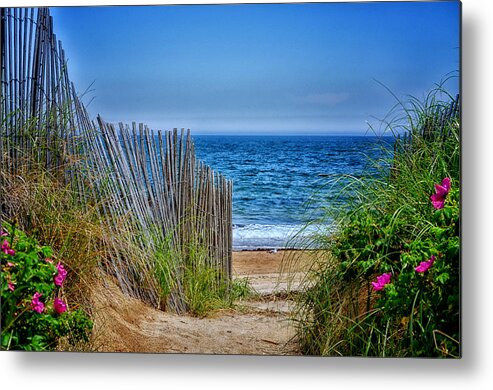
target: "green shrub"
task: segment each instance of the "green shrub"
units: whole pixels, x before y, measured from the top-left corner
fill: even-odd
[[[65,337],[71,345],[81,342],[87,342],[92,328],[92,323],[81,309],[71,310],[64,300],[63,285],[67,272],[60,261],[55,265],[54,255],[51,248],[47,246],[41,246],[34,240],[10,224],[4,223],[2,233],[2,249],[0,253],[1,265],[1,320],[2,324],[1,337],[2,349],[27,350],[33,350],[38,351],[55,349],[60,339]]]
[[[315,268],[310,275],[311,285],[300,298],[297,316],[298,333],[304,353],[322,355],[391,356],[430,356],[460,357],[460,242],[459,171],[460,139],[458,118],[452,118],[441,131],[444,136],[424,138],[418,132],[420,123],[431,123],[437,106],[447,104],[431,98],[423,105],[413,104],[414,110],[406,111],[409,122],[407,130],[413,133],[412,147],[389,154],[389,158],[381,164],[381,174],[353,180],[347,189],[353,191],[351,208],[336,215],[337,227],[335,235],[315,237],[315,241],[329,252]],[[444,205],[432,202],[431,196],[446,177],[451,179],[451,188],[444,197]],[[392,166],[392,175],[388,173],[388,166]]]

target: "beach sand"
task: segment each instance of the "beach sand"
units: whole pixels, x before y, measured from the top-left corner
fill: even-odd
[[[234,278],[247,278],[251,286],[257,293],[250,299],[239,303],[238,309],[220,311],[207,318],[199,318],[187,315],[177,315],[160,311],[150,307],[138,300],[124,295],[112,279],[106,276],[94,292],[95,311],[96,315],[93,344],[96,350],[108,352],[192,353],[223,354],[283,355],[299,355],[299,350],[295,338],[295,331],[288,320],[293,303],[285,293],[288,285],[292,284],[286,274],[281,272],[283,260],[294,256],[304,259],[305,265],[308,258],[300,252],[280,251],[273,253],[266,251],[242,251],[233,253],[233,266]],[[298,280],[302,274],[303,260],[297,265],[294,279]]]
[[[310,260],[309,254],[306,252],[295,250],[279,250],[274,253],[266,250],[254,250],[250,251],[233,251],[233,272],[239,275],[247,275],[267,273],[274,273],[283,271],[283,262],[292,262],[296,259],[295,270],[305,269]]]
[[[293,250],[282,250],[275,252],[259,250],[257,251],[243,251],[233,252],[233,278],[247,279],[251,287],[258,293],[262,295],[279,295],[288,291],[298,291],[301,283],[305,275],[305,271],[308,267],[311,259],[310,255],[306,252]]]

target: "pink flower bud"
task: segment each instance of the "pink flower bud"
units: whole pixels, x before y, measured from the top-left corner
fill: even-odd
[[[67,310],[67,306],[66,305],[61,299],[57,298],[55,298],[54,301],[54,308],[57,313],[60,314],[66,311]]]
[[[58,272],[57,273],[53,278],[55,285],[59,286],[63,286],[62,285],[67,275],[67,271],[66,271],[63,266],[59,261],[58,264],[56,266]]]
[[[377,282],[372,282],[372,283],[374,290],[378,291],[382,290],[385,286],[385,285],[390,283],[391,275],[391,273],[385,273],[377,277]]]
[[[1,251],[2,251],[6,254],[13,256],[15,255],[15,251],[9,247],[9,244],[7,240],[4,240],[4,241],[1,246]]]
[[[442,181],[441,185],[437,184],[435,184],[435,194],[431,195],[430,199],[435,209],[442,209],[444,206],[444,204],[446,196],[449,192],[451,187],[451,183],[450,178],[446,177]]]
[[[41,313],[44,311],[45,307],[45,305],[38,299],[43,295],[37,292],[33,295],[33,297],[31,302],[31,306],[32,310],[40,314]]]
[[[418,265],[420,266],[415,267],[415,271],[422,273],[428,270],[433,264],[435,260],[435,256],[432,255],[428,261],[422,262]]]

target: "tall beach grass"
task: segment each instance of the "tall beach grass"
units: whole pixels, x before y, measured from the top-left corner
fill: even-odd
[[[412,99],[391,112],[392,120],[384,125],[394,136],[407,132],[406,142],[399,141],[395,148],[386,147],[386,157],[373,163],[372,174],[361,177],[340,177],[345,183],[340,194],[349,200],[349,207],[338,209],[327,208],[326,220],[335,221],[330,232],[322,231],[312,236],[308,246],[319,248],[314,255],[314,263],[307,277],[305,292],[299,295],[297,310],[294,319],[302,350],[305,354],[339,356],[423,356],[460,357],[460,216],[459,202],[460,170],[460,122],[457,114],[440,123],[439,113],[447,110],[452,99],[440,88],[436,88],[422,101]],[[451,178],[451,188],[441,209],[434,208],[429,197],[444,178]],[[391,274],[390,281],[381,289],[376,289],[377,277],[384,274]],[[424,272],[419,271],[419,263],[428,261],[432,256],[436,259],[432,266]]]

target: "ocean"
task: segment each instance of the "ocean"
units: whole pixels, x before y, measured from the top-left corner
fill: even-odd
[[[297,240],[290,239],[297,233],[311,220],[320,216],[322,208],[338,206],[345,199],[338,199],[338,186],[329,185],[330,179],[342,174],[358,176],[368,171],[369,161],[382,155],[382,143],[390,144],[392,138],[386,138],[363,136],[227,136],[197,135],[194,138],[196,156],[215,170],[233,180],[233,250],[298,247]],[[318,226],[313,226],[304,230],[303,235],[309,235]]]

